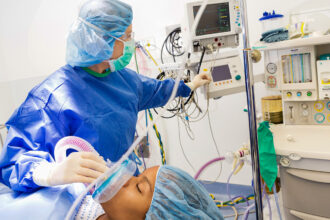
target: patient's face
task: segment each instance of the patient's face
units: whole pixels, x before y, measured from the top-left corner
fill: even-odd
[[[137,177],[132,177],[120,190],[112,199],[106,202],[101,204],[103,208],[107,215],[107,219],[114,219],[118,220],[125,219],[139,220],[145,219],[145,215],[149,208],[152,200],[156,179],[157,172],[160,166],[156,166],[146,170],[141,174]]]

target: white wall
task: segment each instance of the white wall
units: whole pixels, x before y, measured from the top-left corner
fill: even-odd
[[[16,106],[23,101],[28,90],[39,81],[65,63],[65,37],[71,23],[77,15],[79,0],[37,0],[31,1],[17,0],[0,1],[0,83],[0,98],[1,102],[0,115],[0,124],[5,122]],[[216,101],[211,100],[210,107],[211,122],[220,153],[237,149],[242,143],[248,141],[248,121],[247,114],[243,112],[246,102],[245,93],[223,97]],[[146,39],[152,39],[159,47],[165,37],[165,26],[181,23],[183,12],[183,0],[126,0],[134,8],[134,29],[137,40]],[[308,0],[297,0],[293,1],[281,0],[274,1],[256,0],[248,0],[248,14],[251,43],[256,42],[259,38],[261,30],[258,20],[264,10],[270,11],[274,9],[278,12],[285,13],[292,9],[317,6],[319,2],[327,6],[327,0],[314,1],[311,6]],[[191,126],[197,138],[193,141],[188,138],[181,125],[182,142],[188,156],[197,168],[209,160],[217,156],[210,134],[207,118]],[[169,163],[182,168],[193,174],[182,155],[178,141],[177,120],[173,119],[160,122],[159,127],[164,141]],[[247,167],[232,181],[250,185],[251,177],[251,167]],[[218,164],[207,171],[203,178],[212,180],[217,176]],[[256,85],[256,100],[258,104],[261,97],[268,94],[262,85]],[[231,165],[224,164],[223,173],[220,180],[225,181]],[[262,63],[255,66],[255,74],[263,71]],[[205,109],[205,100],[200,96],[202,108]],[[154,50],[155,55],[159,50]]]

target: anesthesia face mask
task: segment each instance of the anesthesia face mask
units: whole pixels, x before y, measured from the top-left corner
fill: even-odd
[[[121,165],[117,168],[102,181],[98,184],[96,185],[94,193],[92,194],[92,198],[99,203],[103,203],[108,201],[113,198],[127,181],[133,176],[136,171],[137,168],[136,163],[128,159],[124,161],[123,161]]]

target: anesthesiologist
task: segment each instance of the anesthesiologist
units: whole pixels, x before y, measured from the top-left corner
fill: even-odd
[[[91,0],[82,5],[79,12],[79,17],[72,26],[67,38],[66,58],[67,64],[56,71],[30,91],[25,101],[13,114],[7,123],[8,135],[0,159],[0,181],[4,183],[16,191],[31,192],[43,186],[52,186],[77,182],[90,183],[103,173],[106,168],[104,158],[115,162],[122,156],[133,142],[138,112],[145,109],[163,106],[168,100],[174,86],[174,80],[170,79],[161,81],[140,75],[132,70],[125,68],[129,63],[135,50],[134,36],[132,30],[132,7],[117,0]],[[76,152],[71,154],[61,163],[54,162],[54,148],[57,142],[65,136],[78,136],[88,141],[100,155]],[[181,80],[178,90],[177,96],[187,97],[192,90],[210,82],[210,77],[204,73],[195,77],[192,82],[186,84]]]

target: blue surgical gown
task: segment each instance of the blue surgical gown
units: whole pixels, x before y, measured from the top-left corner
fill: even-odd
[[[0,181],[17,191],[30,192],[40,188],[33,182],[32,171],[43,161],[54,162],[54,148],[58,140],[66,136],[77,136],[86,140],[106,159],[117,161],[126,151],[132,143],[134,138],[138,112],[145,109],[157,107],[165,105],[171,94],[175,82],[171,79],[161,81],[140,75],[129,69],[114,72],[104,77],[95,77],[79,67],[73,67],[66,65],[58,70],[29,92],[28,96],[22,105],[16,110],[7,123],[8,135],[0,159]],[[181,81],[176,95],[186,97],[190,94],[190,89]]]

